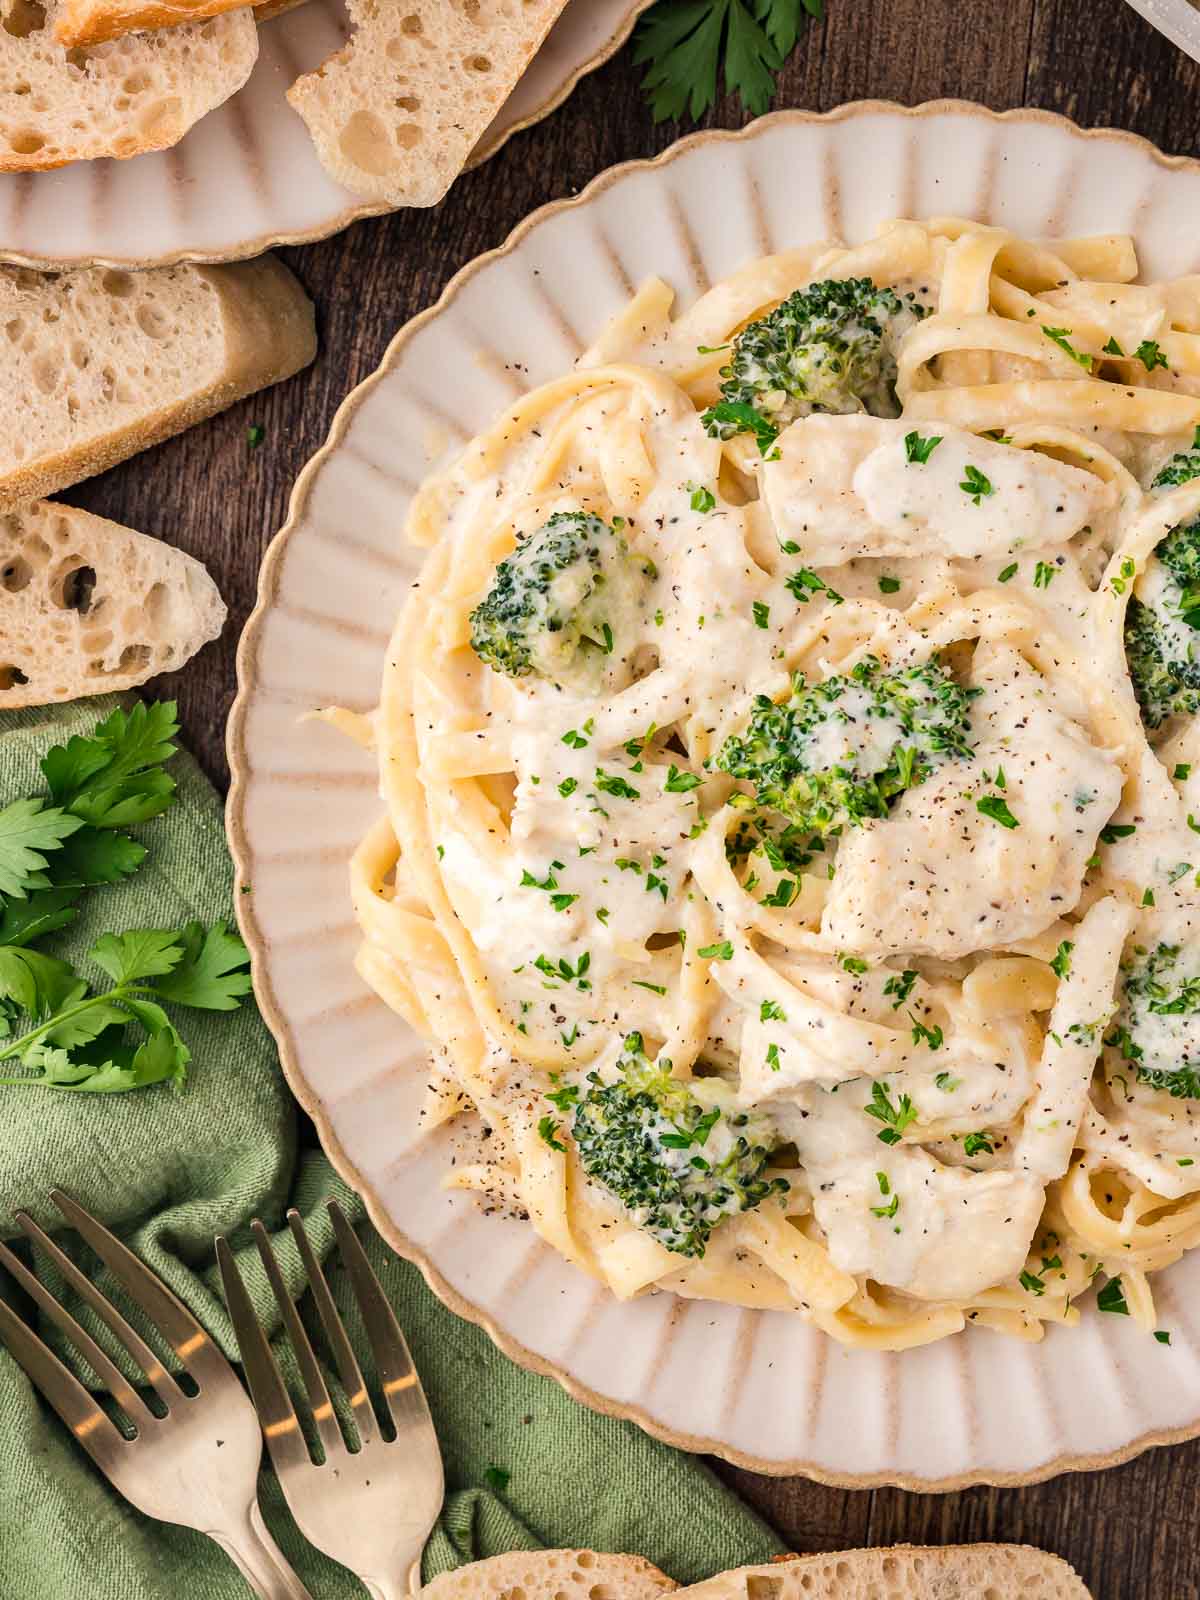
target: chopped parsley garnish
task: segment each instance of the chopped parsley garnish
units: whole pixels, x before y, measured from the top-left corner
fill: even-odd
[[[988,795],[978,798],[975,803],[977,811],[1010,830],[1018,827],[1019,823],[1012,813],[1003,795]]]
[[[780,1071],[781,1067],[779,1046],[775,1043],[770,1043],[767,1049],[765,1058],[768,1068],[773,1071]]]
[[[1134,352],[1134,358],[1140,361],[1148,372],[1152,372],[1156,368],[1168,369],[1168,361],[1157,342],[1150,340],[1143,340]]]
[[[1001,583],[1008,583],[1018,571],[1018,563],[1014,562],[1006,566],[998,575],[998,581]]]
[[[899,591],[901,584],[900,580],[892,576],[886,575],[881,575],[878,579],[878,586],[880,591],[885,594],[893,594]]]
[[[762,457],[770,462],[779,458],[779,451],[775,446],[780,430],[749,402],[722,400],[707,410],[702,417],[706,424],[710,421],[719,427],[728,427],[734,430],[750,432],[754,437]]]
[[[786,1015],[782,1007],[776,1002],[772,1000],[763,1000],[760,1006],[760,1020],[764,1022],[772,1020],[786,1021]]]
[[[950,1093],[956,1091],[961,1085],[963,1080],[954,1076],[950,1071],[942,1071],[936,1074],[934,1081],[937,1088],[944,1093]]]
[[[1106,844],[1112,844],[1123,838],[1133,835],[1136,831],[1136,824],[1122,824],[1108,823],[1100,830],[1099,839]]]
[[[887,1083],[877,1080],[872,1087],[871,1102],[863,1108],[866,1114],[885,1124],[876,1136],[880,1141],[891,1146],[898,1143],[903,1133],[916,1119],[916,1111],[908,1094],[902,1094],[894,1106],[889,1097]]]
[[[912,1022],[912,1042],[916,1044],[924,1041],[930,1050],[936,1050],[940,1048],[945,1040],[942,1028],[938,1024],[931,1028],[921,1022],[914,1013],[910,1011],[909,1015]]]
[[[895,996],[892,1006],[893,1011],[898,1009],[908,998],[918,977],[917,971],[905,969],[901,974],[894,975],[887,980],[883,992],[885,996]]]
[[[1113,1314],[1130,1315],[1129,1308],[1123,1293],[1121,1278],[1119,1275],[1109,1279],[1097,1294],[1097,1306],[1100,1311]]]
[[[594,780],[597,790],[628,800],[636,800],[640,798],[640,792],[618,775],[609,774],[597,767]]]
[[[1040,560],[1035,564],[1034,583],[1035,588],[1047,589],[1058,571],[1054,566]]]
[[[966,1157],[972,1157],[978,1154],[994,1154],[994,1147],[988,1134],[983,1131],[975,1131],[966,1135],[963,1142],[963,1149]]]
[[[1043,325],[1041,332],[1060,348],[1075,362],[1085,370],[1090,372],[1094,365],[1094,359],[1091,355],[1076,350],[1070,342],[1070,328],[1053,328]]]
[[[698,949],[698,955],[702,958],[707,959],[728,961],[733,959],[733,946],[731,941],[725,940]]]
[[[914,431],[907,434],[904,441],[907,464],[926,464],[933,452],[943,440],[943,436],[923,436]]]
[[[869,963],[861,958],[850,955],[842,955],[838,957],[839,964],[848,974],[861,975],[870,970]]]
[[[769,625],[770,609],[766,603],[755,600],[752,604],[752,612],[755,625],[761,629],[767,629]]]
[[[1069,976],[1071,968],[1071,955],[1074,947],[1071,941],[1060,941],[1056,954],[1049,964],[1051,969],[1060,980],[1064,980]]]
[[[690,491],[690,506],[692,510],[702,514],[710,513],[715,509],[716,503],[715,497],[709,489],[701,485],[689,482],[685,487]]]
[[[566,1152],[566,1146],[557,1137],[560,1125],[552,1116],[545,1115],[538,1122],[537,1131],[540,1138],[551,1148],[562,1153]]]
[[[1103,353],[1119,357],[1123,357],[1125,353],[1115,336],[1111,336],[1103,348]]]
[[[785,587],[799,603],[806,604],[811,594],[823,592],[832,604],[839,605],[843,603],[844,597],[830,587],[815,573],[809,569],[802,568],[785,580]]]
[[[665,792],[674,793],[686,793],[699,787],[703,781],[701,777],[691,772],[679,769],[675,764],[671,763],[664,786]]]
[[[1022,1287],[1036,1296],[1042,1296],[1045,1292],[1045,1286],[1043,1278],[1024,1269],[1019,1276],[1019,1281]]]
[[[561,782],[558,786],[558,792],[563,798],[567,798],[574,793],[578,786],[578,781],[573,777],[569,777]]]
[[[895,1217],[899,1207],[899,1195],[892,1192],[890,1181],[886,1173],[878,1170],[876,1177],[880,1193],[888,1203],[883,1205],[870,1207],[871,1214],[879,1218],[888,1219]]]
[[[965,467],[964,479],[958,485],[963,492],[970,497],[976,506],[981,504],[982,498],[991,496],[995,491],[989,479],[975,465],[969,464]]]

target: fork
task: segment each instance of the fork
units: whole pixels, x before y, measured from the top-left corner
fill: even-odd
[[[230,1365],[189,1311],[141,1261],[65,1193],[55,1190],[50,1197],[66,1220],[102,1260],[170,1347],[198,1388],[190,1396],[123,1316],[26,1212],[16,1214],[22,1233],[53,1263],[65,1281],[98,1316],[141,1369],[166,1412],[158,1417],[98,1344],[6,1245],[0,1242],[0,1262],[46,1317],[63,1332],[133,1425],[134,1437],[126,1437],[88,1390],[15,1312],[0,1298],[0,1339],[98,1468],[133,1506],[151,1517],[202,1531],[224,1548],[261,1600],[312,1600],[265,1527],[255,1492],[263,1445],[254,1410]]]
[[[419,1587],[420,1557],[443,1502],[444,1482],[441,1455],[425,1395],[402,1332],[359,1241],[336,1201],[327,1202],[341,1255],[363,1323],[393,1433],[386,1437],[374,1412],[364,1379],[322,1270],[295,1209],[287,1217],[306,1272],[324,1334],[330,1346],[358,1436],[358,1449],[347,1446],[307,1333],[288,1294],[265,1229],[255,1220],[253,1233],[301,1372],[312,1425],[324,1453],[324,1464],[313,1462],[294,1404],[255,1313],[226,1239],[217,1238],[217,1254],[226,1298],[240,1346],[243,1365],[279,1482],[297,1525],[312,1544],[356,1574],[375,1600],[396,1600]]]

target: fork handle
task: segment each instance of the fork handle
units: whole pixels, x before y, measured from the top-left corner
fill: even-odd
[[[312,1600],[310,1593],[276,1544],[263,1519],[258,1504],[255,1500],[249,1508],[243,1525],[231,1530],[213,1531],[211,1535],[237,1566],[259,1600]]]

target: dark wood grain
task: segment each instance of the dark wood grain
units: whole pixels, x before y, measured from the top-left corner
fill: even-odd
[[[237,634],[253,602],[261,551],[285,518],[290,488],[301,466],[324,439],[337,406],[351,387],[371,372],[397,327],[432,301],[459,266],[500,242],[532,208],[575,192],[608,164],[665,149],[680,130],[653,126],[626,51],[578,89],[568,105],[542,125],[517,137],[485,168],[462,179],[440,208],[362,223],[333,241],[284,253],[320,308],[321,355],[312,370],[100,478],[79,486],[65,498],[166,538],[206,560],[230,603],[231,621],[222,640],[160,688],[179,696],[188,740],[218,784],[227,781],[222,732],[233,692]],[[1061,112],[1088,126],[1118,126],[1146,136],[1171,153],[1195,154],[1200,143],[1200,70],[1119,0],[843,0],[827,0],[828,18],[810,30],[783,75],[778,104],[824,110],[856,98],[892,98],[908,104],[948,95],[1002,108],[1030,104]],[[1022,1490],[977,1489],[953,1495],[921,1496],[894,1491],[850,1492],[716,1467],[801,1551],[900,1541],[1023,1540],[1058,1552],[1073,1562],[1100,1600],[1185,1600],[1200,1595],[1200,1443],[1155,1451],[1107,1473],[1074,1475]],[[725,101],[706,119],[709,126],[736,127],[746,120],[738,103]],[[246,431],[254,423],[266,430],[261,447],[250,449]],[[1163,1383],[1171,1382],[1170,1358],[1164,1351]]]

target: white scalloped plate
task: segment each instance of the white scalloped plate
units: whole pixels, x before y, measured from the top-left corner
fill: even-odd
[[[1024,235],[1134,231],[1149,276],[1200,270],[1200,164],[1163,158],[1149,144],[1122,133],[1087,133],[1042,112],[995,114],[955,101],[909,110],[870,102],[823,117],[781,112],[738,135],[704,134],[685,141],[656,162],[630,164],[599,177],[578,199],[539,211],[498,251],[460,272],[439,302],[397,335],[380,370],[342,406],[328,443],[297,482],[289,524],[270,549],[239,659],[241,690],[230,725],[232,843],[247,892],[239,904],[262,1008],[278,1038],[289,1078],[339,1168],[367,1197],[374,1220],[398,1251],[419,1263],[435,1291],[521,1363],[553,1375],[580,1398],[689,1448],[709,1450],[764,1472],[802,1472],[837,1483],[949,1488],[976,1481],[1027,1482],[1070,1468],[1111,1464],[1147,1446],[1200,1431],[1200,1251],[1160,1279],[1161,1324],[1174,1334],[1169,1350],[1116,1317],[1092,1314],[1034,1347],[980,1330],[904,1355],[847,1351],[792,1316],[654,1296],[621,1305],[541,1243],[528,1226],[483,1215],[472,1198],[438,1189],[446,1151],[414,1131],[424,1082],[422,1043],[356,979],[346,860],[379,809],[372,761],[328,727],[299,718],[330,699],[363,711],[374,705],[389,631],[418,559],[400,540],[408,500],[430,465],[426,450],[455,448],[523,390],[560,373],[643,278],[660,272],[686,301],[754,256],[824,236],[860,240],[891,215],[961,214],[1011,226]]]
[[[301,73],[314,69],[346,41],[348,27],[343,0],[310,0],[304,5],[261,26],[259,59],[245,87],[194,127],[174,149],[128,160],[83,162],[46,173],[0,175],[0,259],[45,268],[96,263],[131,267],[248,258],[276,245],[315,241],[387,208],[366,203],[333,181],[321,166],[303,120],[289,107],[284,94]],[[572,0],[476,150],[471,165],[489,157],[515,132],[541,119],[563,102],[581,76],[607,60],[624,41],[649,0]]]

